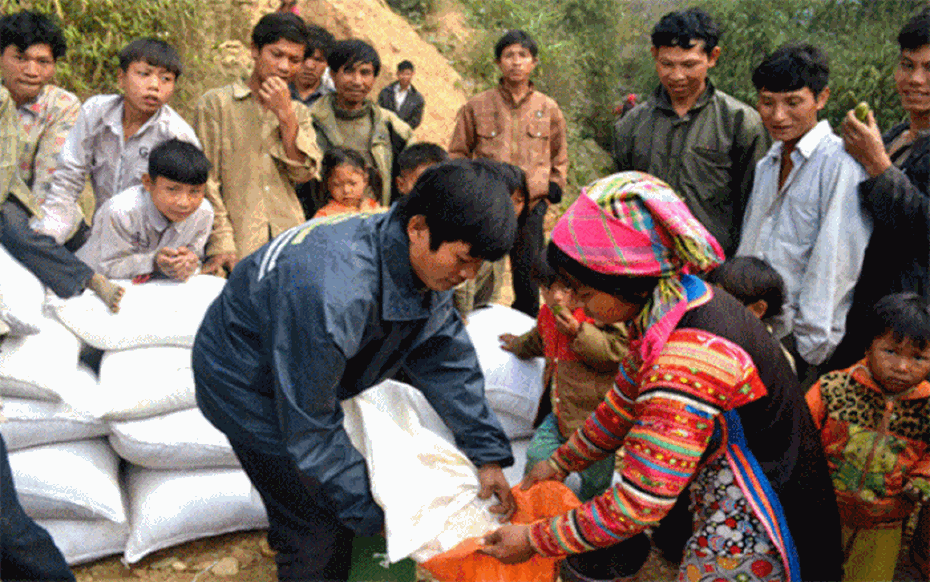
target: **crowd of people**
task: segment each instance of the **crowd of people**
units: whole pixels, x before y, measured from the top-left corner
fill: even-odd
[[[581,473],[580,507],[564,515],[526,525],[505,525],[483,537],[483,552],[509,564],[541,555],[559,558],[563,582],[631,579],[654,546],[680,567],[681,580],[892,580],[907,520],[930,499],[930,10],[917,14],[901,28],[894,81],[908,118],[882,135],[873,114],[848,113],[837,133],[819,115],[830,97],[829,57],[814,44],[789,42],[764,57],[754,70],[755,108],[715,88],[708,75],[722,54],[718,24],[701,8],[670,12],[655,25],[650,36],[659,85],[638,104],[632,98],[615,125],[612,152],[616,173],[588,184],[558,221],[547,244],[543,224],[548,209],[562,200],[569,162],[566,122],[558,103],[533,86],[539,46],[527,32],[510,29],[492,47],[500,83],[468,100],[457,114],[447,147],[414,141],[426,105],[409,59],[398,63],[395,81],[370,98],[382,64],[376,48],[360,39],[341,40],[300,18],[294,2],[282,2],[282,10],[261,17],[251,33],[252,70],[245,79],[204,93],[189,124],[168,103],[185,66],[172,45],[153,38],[135,39],[119,53],[119,94],[94,96],[84,102],[52,82],[67,43],[53,18],[29,10],[0,17],[0,245],[60,298],[92,291],[115,313],[127,286],[160,277],[183,282],[198,273],[228,277],[222,292],[206,313],[192,350],[198,408],[227,438],[269,513],[269,538],[281,580],[346,580],[353,536],[384,533],[384,514],[371,495],[365,463],[344,432],[339,403],[390,377],[420,389],[478,470],[481,498],[498,498],[490,510],[506,521],[516,503],[501,469],[515,463],[509,441],[484,397],[484,377],[465,329],[470,311],[500,300],[507,260],[511,266],[515,308],[538,320],[524,336],[500,335],[501,347],[521,358],[545,357],[545,391],[521,488]],[[50,539],[17,506],[4,446],[0,438],[0,565],[5,579],[74,580]],[[909,557],[930,579],[930,511],[921,510]],[[0,339],[39,332],[4,305],[0,296]],[[93,195],[92,213],[81,203],[87,187]]]

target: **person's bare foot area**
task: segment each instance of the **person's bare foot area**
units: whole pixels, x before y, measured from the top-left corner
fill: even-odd
[[[111,312],[116,313],[119,311],[119,304],[125,292],[124,288],[99,274],[94,274],[88,283],[88,287],[107,305]]]

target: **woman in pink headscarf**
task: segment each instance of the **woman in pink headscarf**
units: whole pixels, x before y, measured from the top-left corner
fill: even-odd
[[[644,558],[631,559],[643,552],[644,530],[658,523],[690,485],[695,527],[680,569],[680,580],[780,580],[840,580],[842,559],[838,511],[819,439],[791,368],[764,326],[733,297],[694,276],[714,268],[724,257],[719,245],[664,182],[646,174],[628,171],[589,184],[555,227],[547,256],[592,316],[606,322],[627,322],[633,338],[628,359],[621,364],[614,388],[587,421],[549,460],[536,464],[521,486],[548,479],[560,479],[622,449],[625,453],[608,491],[565,515],[526,526],[507,525],[486,536],[484,552],[508,563],[524,561],[535,554],[569,557],[562,564],[562,581],[621,580],[636,573]]]

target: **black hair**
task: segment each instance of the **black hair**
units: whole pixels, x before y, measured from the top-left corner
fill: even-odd
[[[399,72],[404,70],[408,70],[413,71],[415,70],[413,63],[409,60],[402,60],[397,66],[397,71]]]
[[[161,67],[179,77],[183,71],[183,66],[180,57],[175,49],[165,41],[153,38],[140,38],[132,41],[121,50],[118,56],[120,68],[125,72],[133,62],[144,62],[154,67]]]
[[[472,257],[493,261],[499,259],[509,252],[516,239],[517,222],[507,185],[500,174],[472,160],[459,159],[449,161],[430,167],[421,175],[411,192],[395,203],[395,216],[406,225],[415,215],[423,215],[430,232],[430,246],[435,252],[443,242],[462,241],[471,245],[469,253]]]
[[[201,185],[207,182],[211,164],[202,150],[194,144],[176,138],[172,138],[156,146],[149,154],[148,167],[148,173],[153,182],[159,175],[173,181],[190,185]]]
[[[306,24],[299,16],[289,12],[275,12],[264,15],[253,28],[251,38],[252,45],[260,51],[264,46],[275,43],[283,39],[306,47],[309,39]]]
[[[324,59],[328,58],[330,52],[335,41],[335,39],[329,31],[322,27],[315,24],[307,24],[306,27],[307,38],[305,58],[309,58],[318,50],[322,52]]]
[[[529,198],[527,181],[525,171],[515,165],[486,158],[478,158],[474,160],[476,164],[483,166],[500,175],[510,193],[519,192],[523,199],[524,206],[519,218],[521,225],[528,213]]]
[[[407,147],[398,154],[396,161],[398,175],[404,172],[414,170],[423,165],[441,163],[449,159],[448,154],[444,148],[437,144],[429,142],[418,142]]]
[[[497,42],[494,48],[495,60],[499,61],[504,50],[511,45],[518,44],[529,51],[534,58],[538,55],[538,46],[535,40],[529,34],[522,30],[515,29],[507,31]]]
[[[358,64],[372,64],[375,76],[379,76],[381,65],[380,58],[375,48],[369,44],[359,39],[351,39],[336,42],[327,58],[328,65],[334,74],[340,71],[343,67],[348,66],[353,67]]]
[[[330,147],[324,154],[321,164],[321,181],[324,189],[328,192],[328,181],[334,170],[341,165],[347,165],[357,169],[366,176],[371,192],[380,192],[382,188],[381,178],[379,173],[367,163],[363,155],[355,149],[338,147]]]
[[[930,8],[926,8],[908,20],[900,32],[897,38],[898,43],[901,50],[915,50],[930,44]]]
[[[674,11],[663,16],[653,29],[651,36],[653,47],[680,47],[684,49],[689,49],[694,45],[694,41],[703,41],[703,51],[708,54],[718,45],[720,34],[720,29],[709,14],[702,9],[694,7],[683,11]]]
[[[545,254],[539,253],[531,264],[529,274],[530,280],[542,287],[549,288],[560,279],[559,273],[552,266],[548,261]]]
[[[609,275],[592,270],[575,260],[558,247],[551,240],[546,248],[546,258],[568,287],[575,288],[579,283],[611,295],[634,305],[645,305],[659,283],[659,277],[634,277],[626,275]]]
[[[757,257],[742,256],[729,259],[710,273],[707,277],[707,281],[720,287],[732,295],[746,306],[763,299],[767,304],[767,309],[761,319],[765,319],[779,315],[783,308],[785,297],[785,287],[784,280],[774,268],[766,261]]]
[[[930,304],[921,296],[912,292],[889,294],[881,298],[873,307],[868,320],[866,330],[873,341],[891,331],[895,339],[900,341],[908,339],[914,341],[920,349],[926,348],[930,343]]]
[[[13,45],[24,52],[30,47],[37,44],[46,44],[50,46],[53,58],[57,60],[65,55],[67,50],[67,44],[63,34],[57,22],[47,15],[33,11],[22,11],[17,13],[9,14],[0,17],[0,52],[4,51],[8,46]]]
[[[782,93],[799,90],[805,87],[809,88],[815,96],[819,96],[829,81],[829,59],[823,50],[811,44],[805,43],[789,43],[777,49],[763,60],[756,68],[752,76],[752,81],[757,91],[765,90],[777,93]]]

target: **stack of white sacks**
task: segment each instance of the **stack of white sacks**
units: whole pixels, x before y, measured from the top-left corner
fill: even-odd
[[[223,279],[201,275],[182,285],[163,281],[128,287],[118,315],[112,315],[91,293],[70,300],[48,299],[40,283],[0,248],[0,296],[12,314],[40,328],[40,333],[0,342],[0,395],[7,421],[0,424],[8,448],[17,490],[25,511],[47,529],[71,565],[121,553],[129,565],[159,549],[222,533],[268,527],[263,504],[240,467],[227,441],[196,409],[189,351],[203,313],[222,288]],[[426,524],[406,524],[419,509],[402,507],[410,485],[405,472],[383,470],[396,462],[396,448],[366,448],[365,442],[384,441],[378,430],[396,431],[393,425],[403,407],[417,406],[428,421],[424,430],[436,435],[445,463],[457,454],[444,428],[418,392],[395,382],[371,390],[391,393],[391,398],[375,397],[392,422],[378,424],[363,405],[367,393],[344,405],[353,441],[365,455],[383,503],[394,503],[387,544],[392,562],[412,553],[424,559],[487,526],[447,533],[438,546],[445,525],[441,520]],[[468,328],[486,373],[488,398],[513,442],[518,465],[506,473],[513,484],[521,478],[524,456],[542,389],[542,361],[522,362],[499,349],[499,333],[522,333],[534,325],[528,316],[497,306],[473,314]],[[78,363],[82,343],[104,350],[98,377]],[[474,497],[474,470],[465,459],[450,461],[467,467],[453,480],[465,497]],[[448,472],[433,483],[437,498],[450,498]],[[461,503],[447,512],[454,518]],[[426,446],[420,436],[411,442]],[[436,466],[427,466],[426,480]]]

